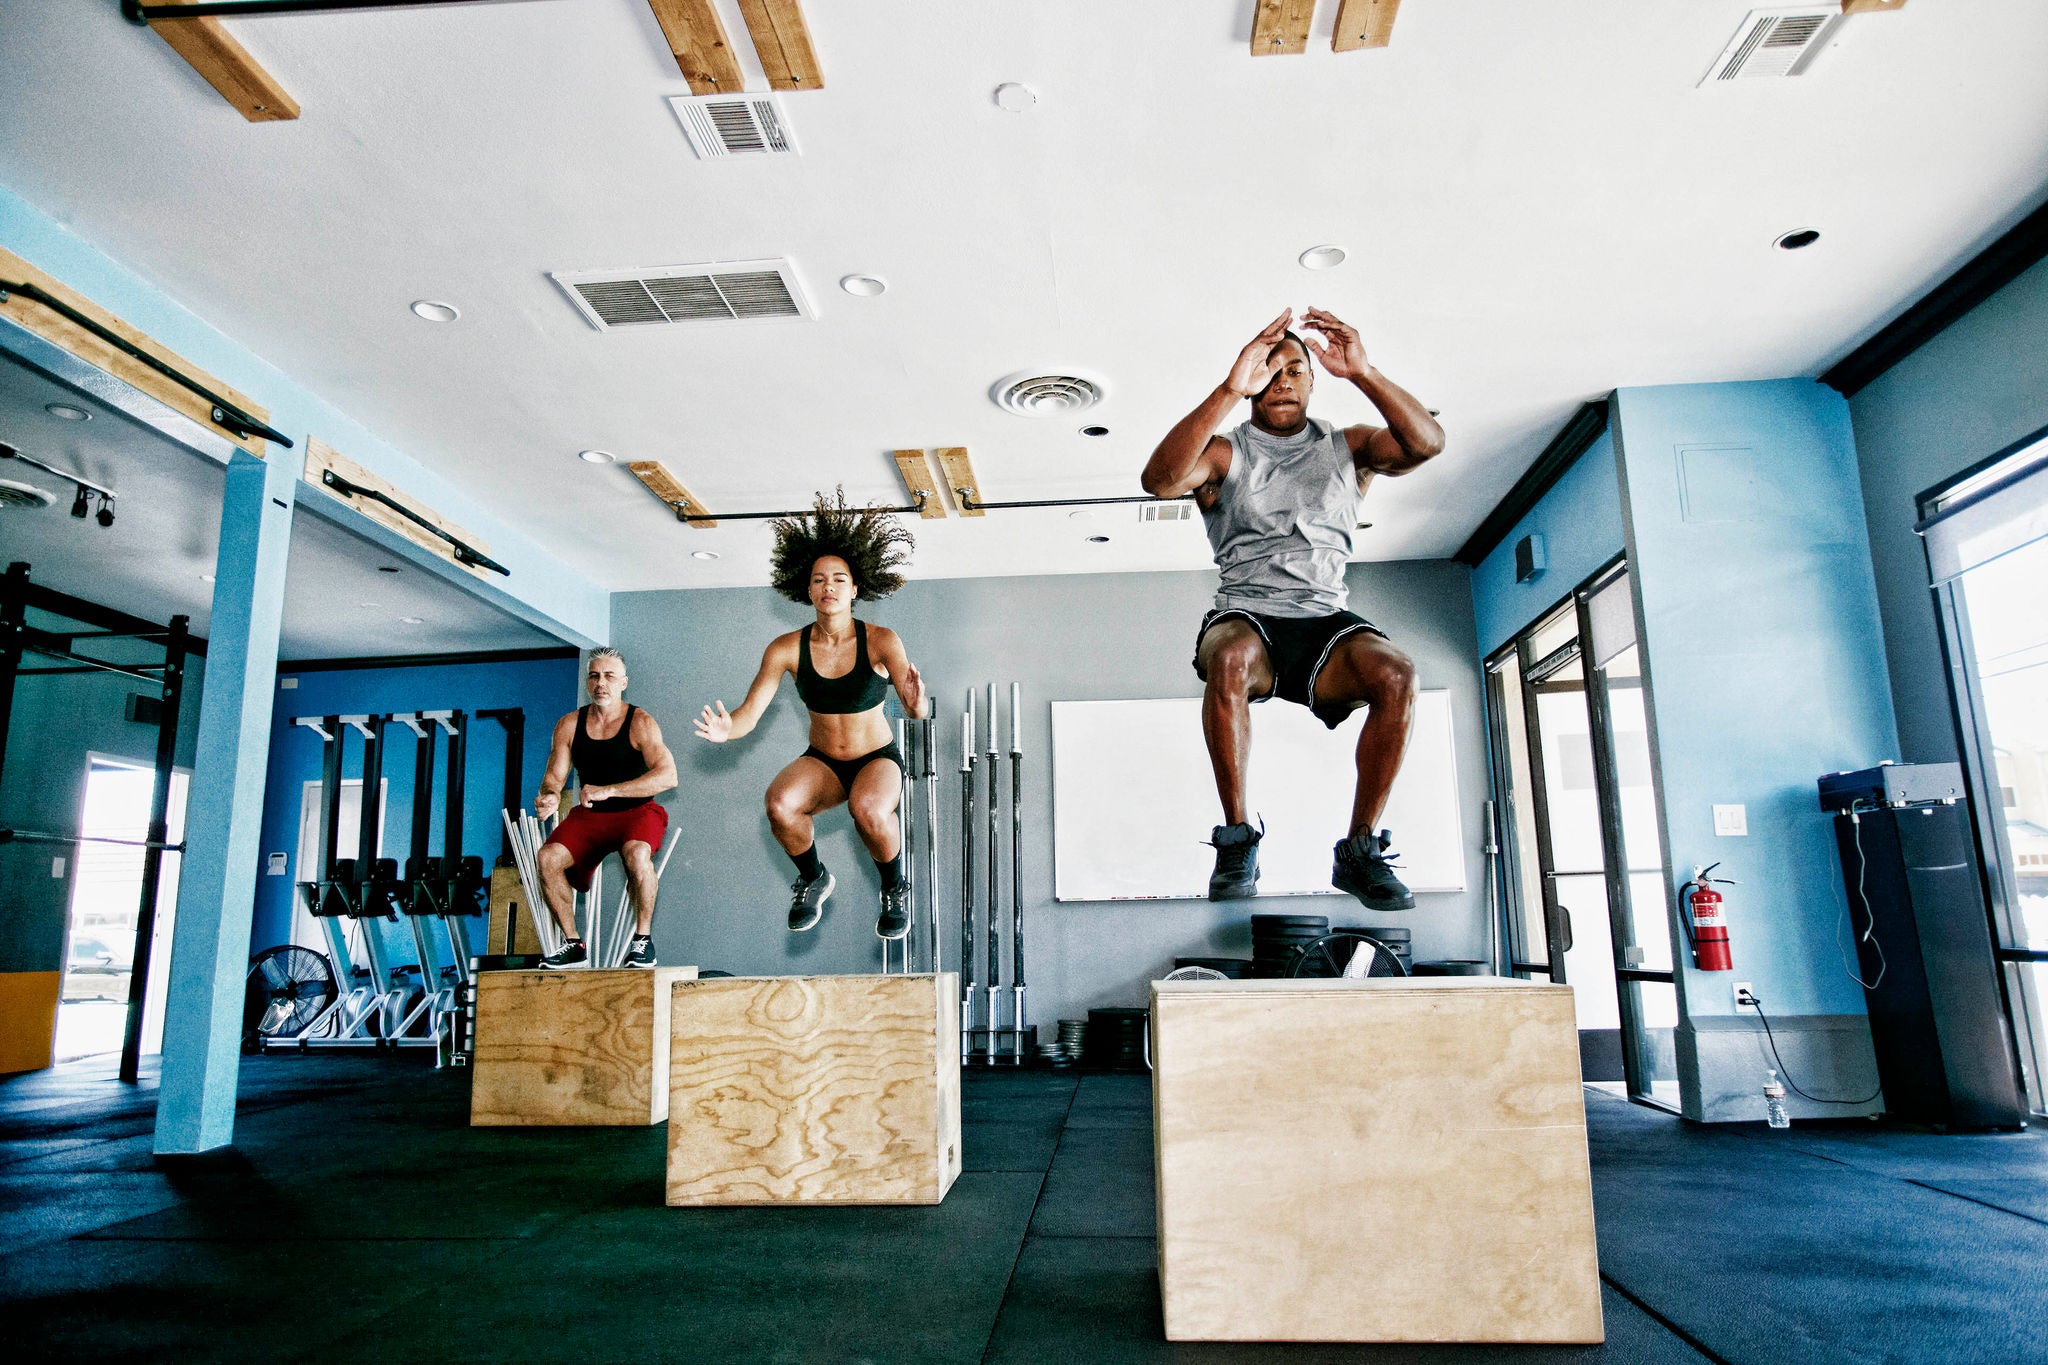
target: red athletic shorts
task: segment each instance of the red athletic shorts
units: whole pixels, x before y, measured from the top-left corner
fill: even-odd
[[[572,809],[545,842],[568,849],[573,859],[566,878],[577,891],[588,891],[592,873],[606,856],[620,851],[626,842],[638,840],[647,843],[652,851],[660,850],[668,823],[665,808],[650,800],[644,804],[624,810],[605,812],[578,806]]]

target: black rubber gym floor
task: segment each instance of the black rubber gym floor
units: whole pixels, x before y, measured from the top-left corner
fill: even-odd
[[[970,1073],[963,1100],[966,1172],[937,1209],[671,1210],[662,1206],[663,1130],[469,1130],[465,1073],[426,1071],[416,1058],[246,1058],[235,1149],[165,1162],[150,1155],[153,1088],[122,1089],[105,1063],[85,1062],[0,1082],[0,1341],[12,1359],[835,1362],[1474,1361],[2048,1361],[2048,1144],[2035,1135],[1951,1137],[1858,1124],[1700,1129],[1594,1091],[1588,1097],[1608,1340],[1603,1349],[1173,1345],[1161,1341],[1154,1253],[1149,1094],[1145,1077]],[[1353,1268],[1355,1293],[1372,1293],[1371,1259]]]

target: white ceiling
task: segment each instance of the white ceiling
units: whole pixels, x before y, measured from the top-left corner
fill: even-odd
[[[827,88],[783,97],[802,157],[698,162],[663,99],[686,91],[644,0],[535,2],[239,21],[236,31],[304,106],[299,121],[249,126],[153,36],[122,23],[113,4],[0,6],[3,182],[614,590],[763,582],[765,528],[683,529],[621,469],[577,463],[586,446],[662,461],[718,511],[785,509],[840,481],[858,498],[900,499],[890,448],[967,445],[994,499],[1130,494],[1150,446],[1224,374],[1239,344],[1283,306],[1323,305],[1362,327],[1374,360],[1443,414],[1452,444],[1427,470],[1373,489],[1361,558],[1437,557],[1454,551],[1579,403],[1618,385],[1816,375],[2032,208],[2048,191],[2048,4],[1930,0],[1848,23],[1843,41],[1805,78],[1694,88],[1751,6],[1748,0],[1407,0],[1387,51],[1331,54],[1327,0],[1306,57],[1249,57],[1250,0],[808,1]],[[780,257],[794,260],[818,309],[817,321],[594,332],[564,301],[546,271]],[[1056,510],[918,523],[920,576],[1200,567],[1209,561],[1197,523],[1139,528],[1129,508],[1078,521]],[[990,384],[1032,367],[1078,368],[1108,381],[1101,440],[995,409]],[[1325,379],[1315,407],[1339,422],[1370,419],[1363,397]],[[1326,241],[1352,253],[1335,273],[1303,272],[1296,255]],[[434,327],[406,311],[420,297],[456,301],[462,320]],[[996,108],[994,86],[1027,82],[1041,101],[1024,115]],[[851,271],[883,275],[888,294],[855,300],[835,287]],[[1775,236],[1805,225],[1826,235],[1805,253],[1773,251]],[[752,61],[734,0],[719,0],[744,61]]]
[[[0,440],[56,469],[73,472],[117,493],[115,522],[109,527],[69,515],[74,484],[14,460],[0,460],[0,479],[30,484],[54,495],[55,503],[41,509],[0,507],[0,562],[26,561],[34,583],[159,623],[185,613],[195,634],[208,635],[224,469],[115,410],[16,362],[0,357]],[[279,658],[286,660],[427,654],[560,646],[558,641],[455,585],[301,507],[294,510]],[[89,412],[87,421],[62,420],[45,411],[50,403]]]

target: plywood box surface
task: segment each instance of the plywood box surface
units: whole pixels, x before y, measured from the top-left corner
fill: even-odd
[[[1429,980],[1157,982],[1152,995],[1158,1243],[1166,1334],[1169,1340],[1524,1342],[1591,1343],[1604,1339],[1576,1028],[1570,988],[1495,978]]]
[[[955,974],[710,979],[676,984],[671,1016],[667,1203],[671,1205],[938,1204],[960,1172],[960,1083]]]
[[[472,1126],[648,1126],[666,1119],[670,986],[696,976],[694,965],[647,969],[486,971],[477,976],[471,1112]]]

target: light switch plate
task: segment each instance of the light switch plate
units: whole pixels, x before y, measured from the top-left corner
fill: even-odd
[[[1713,813],[1714,831],[1717,836],[1747,836],[1746,814],[1746,806],[1742,804],[1715,804],[1712,808]]]

